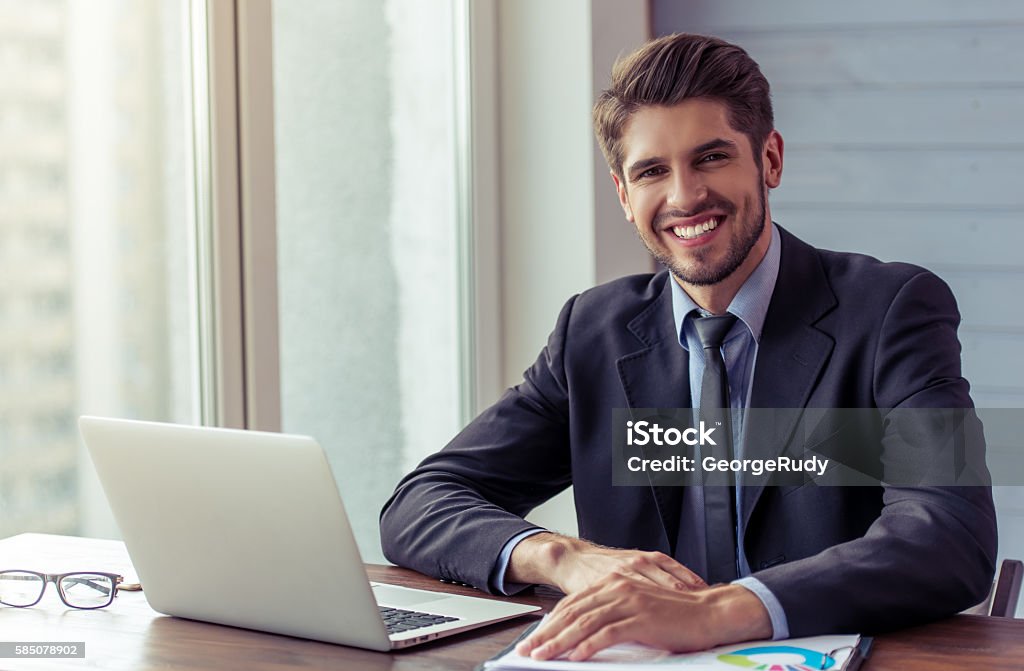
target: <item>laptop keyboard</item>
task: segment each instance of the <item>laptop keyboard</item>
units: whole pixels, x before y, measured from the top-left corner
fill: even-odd
[[[420,628],[450,622],[456,621],[460,618],[425,613],[416,611],[379,606],[381,616],[385,623],[388,634],[400,633]]]

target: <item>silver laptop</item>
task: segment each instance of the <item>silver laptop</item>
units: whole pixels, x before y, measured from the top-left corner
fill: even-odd
[[[405,647],[535,611],[538,607],[369,582],[328,462],[320,445],[311,437],[88,417],[80,418],[80,429],[150,605],[157,611],[170,615],[382,651]]]

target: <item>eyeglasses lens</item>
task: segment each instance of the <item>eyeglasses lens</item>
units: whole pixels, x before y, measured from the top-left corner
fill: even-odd
[[[107,576],[90,573],[75,573],[63,577],[60,581],[59,587],[68,605],[78,608],[98,608],[111,604],[115,592],[113,580]]]
[[[0,602],[6,605],[20,607],[31,606],[40,599],[45,583],[42,578],[34,574],[17,571],[0,572]]]

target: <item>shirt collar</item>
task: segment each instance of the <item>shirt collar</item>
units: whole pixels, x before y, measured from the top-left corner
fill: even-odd
[[[780,263],[781,241],[778,229],[773,222],[770,245],[763,259],[747,279],[729,305],[727,311],[737,316],[748,329],[755,342],[759,342],[767,312],[777,279]],[[671,284],[674,319],[677,333],[681,345],[688,349],[683,327],[687,318],[693,319],[692,311],[699,310],[698,306],[670,274],[667,281]]]

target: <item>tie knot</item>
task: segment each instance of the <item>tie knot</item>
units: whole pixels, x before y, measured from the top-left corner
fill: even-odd
[[[720,348],[726,336],[738,318],[734,314],[727,313],[723,315],[703,317],[697,318],[693,320],[698,336],[704,349],[716,349]]]

